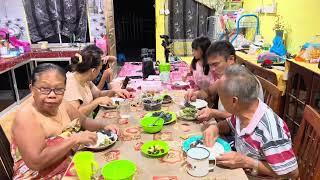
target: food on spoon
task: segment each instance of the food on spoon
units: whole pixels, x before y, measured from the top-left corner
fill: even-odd
[[[150,146],[148,149],[147,153],[150,155],[157,155],[161,153],[164,153],[164,150],[161,146],[157,145],[152,145],[154,146]]]

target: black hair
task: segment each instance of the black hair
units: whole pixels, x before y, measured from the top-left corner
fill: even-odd
[[[235,48],[233,46],[229,41],[217,41],[213,43],[212,43],[209,48],[208,48],[206,53],[207,57],[216,56],[223,56],[225,59],[226,60],[232,55],[236,58]]]
[[[202,36],[193,40],[192,45],[191,45],[194,50],[200,49],[202,51],[203,55],[203,71],[205,75],[208,75],[210,67],[209,69],[209,66],[207,60],[206,52],[211,43],[210,39],[208,37]],[[193,70],[196,70],[196,64],[199,60],[194,57],[191,63],[191,66]]]
[[[64,82],[66,85],[66,73],[64,69],[57,65],[49,63],[45,63],[38,65],[33,71],[31,75],[31,82],[30,82],[32,86],[35,84],[38,79],[40,75],[46,72],[52,71],[56,71],[57,72],[64,77],[65,81]]]
[[[91,69],[92,68],[97,68],[101,63],[101,57],[103,53],[103,52],[100,48],[95,45],[87,45],[79,54],[81,55],[81,59],[77,56],[76,55],[72,57],[71,58],[71,71],[75,71],[81,73],[83,73]],[[82,62],[81,60],[82,58]]]

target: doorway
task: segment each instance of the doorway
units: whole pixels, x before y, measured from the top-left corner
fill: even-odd
[[[155,10],[154,8],[155,0],[141,0],[137,1],[119,0],[114,0],[114,10],[115,28],[117,48],[117,54],[123,53],[126,57],[126,61],[141,61],[141,56],[140,58],[142,48],[155,49]]]

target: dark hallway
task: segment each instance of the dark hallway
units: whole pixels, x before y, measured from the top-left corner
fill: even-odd
[[[116,34],[117,50],[117,54],[121,53],[125,54],[127,61],[141,61],[140,55],[141,53],[141,48],[155,49],[155,17],[154,0],[140,0],[136,1],[120,0],[115,0],[114,3],[115,30]]]

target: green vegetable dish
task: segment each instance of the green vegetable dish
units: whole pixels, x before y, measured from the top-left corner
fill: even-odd
[[[180,118],[187,120],[194,120],[196,119],[197,109],[194,107],[187,107],[183,108],[180,112]]]
[[[164,153],[165,150],[160,146],[158,145],[152,145],[154,146],[150,146],[148,149],[147,153],[150,155],[158,155],[160,153]]]
[[[172,114],[161,111],[157,112],[155,112],[151,115],[154,117],[158,117],[161,116],[162,120],[163,118],[165,123],[166,123],[171,121],[172,119]]]

